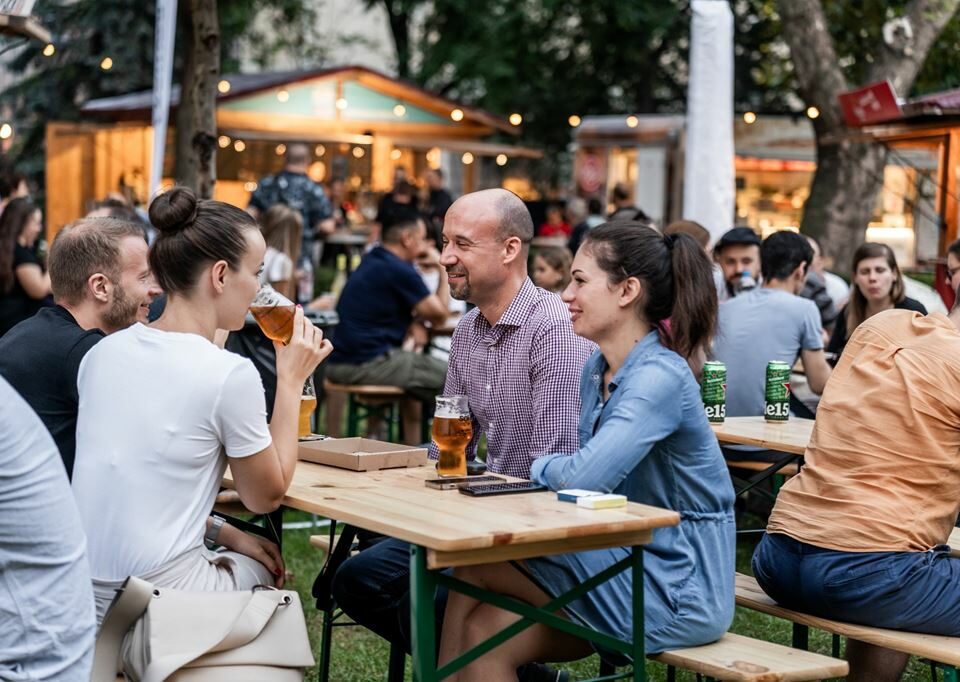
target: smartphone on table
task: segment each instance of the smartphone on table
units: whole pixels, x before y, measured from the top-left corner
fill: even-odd
[[[472,484],[464,485],[459,488],[460,493],[470,495],[475,497],[533,492],[546,490],[545,487],[531,481],[518,481],[514,482],[489,483]]]
[[[468,484],[505,482],[505,479],[499,476],[491,475],[469,475],[462,477],[452,477],[429,479],[425,481],[425,485],[430,488],[441,490],[452,490]]]

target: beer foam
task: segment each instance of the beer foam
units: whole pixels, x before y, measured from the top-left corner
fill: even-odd
[[[444,418],[451,419],[457,419],[462,416],[459,411],[451,407],[444,406],[437,408],[434,414],[434,417]]]

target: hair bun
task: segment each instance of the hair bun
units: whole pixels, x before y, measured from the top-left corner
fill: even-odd
[[[197,216],[198,200],[193,191],[188,188],[178,186],[158,195],[152,202],[149,208],[149,217],[152,225],[162,233],[169,235],[176,234],[193,224]]]

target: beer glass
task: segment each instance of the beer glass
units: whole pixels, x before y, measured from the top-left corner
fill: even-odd
[[[439,477],[461,477],[467,475],[466,460],[466,448],[472,437],[472,424],[467,397],[463,395],[437,396],[432,431],[432,438],[439,451],[437,470]]]
[[[265,336],[274,341],[285,344],[292,339],[295,310],[294,304],[268,284],[263,284],[259,290],[249,309]],[[300,403],[298,435],[301,439],[311,435],[310,417],[316,408],[317,400],[312,374],[304,384]]]
[[[256,296],[249,309],[254,318],[265,335],[272,340],[285,344],[289,342],[292,336],[295,311],[294,303],[278,292],[268,284],[264,284],[258,291]]]
[[[305,438],[311,435],[312,431],[311,422],[311,416],[315,411],[317,404],[317,400],[313,376],[311,375],[304,384],[300,403],[298,437]]]

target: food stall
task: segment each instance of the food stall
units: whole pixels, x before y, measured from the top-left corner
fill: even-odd
[[[455,194],[501,184],[515,159],[541,157],[541,152],[512,144],[522,128],[494,114],[452,100],[362,66],[345,66],[336,68],[272,73],[224,75],[219,82],[216,114],[218,130],[216,198],[244,207],[259,179],[281,170],[287,143],[308,142],[314,154],[309,173],[319,183],[335,177],[343,180],[361,221],[374,218],[378,196],[392,187],[396,168],[403,168],[409,178],[419,178],[428,167],[444,169],[447,184]],[[92,100],[83,105],[84,122],[50,122],[46,129],[48,238],[65,224],[85,214],[91,203],[119,190],[146,204],[152,137],[151,119],[152,91]],[[172,184],[175,130],[169,130],[164,170],[165,184]],[[179,102],[179,88],[172,89],[172,108]]]

